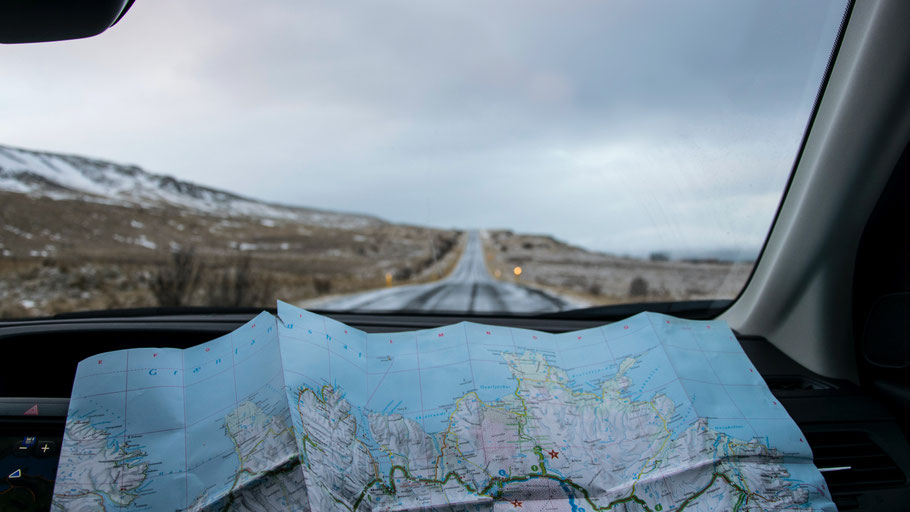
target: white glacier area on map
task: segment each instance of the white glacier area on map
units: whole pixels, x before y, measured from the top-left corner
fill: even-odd
[[[801,431],[766,386],[729,329],[722,321],[691,321],[647,312],[597,328],[557,334],[467,322],[410,332],[368,333],[279,301],[277,316],[264,312],[229,334],[189,349],[143,348],[103,353],[80,362],[74,384],[54,496],[53,510],[262,510],[365,511],[406,510],[525,511],[836,510]]]

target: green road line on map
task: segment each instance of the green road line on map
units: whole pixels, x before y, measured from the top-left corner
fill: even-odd
[[[608,511],[621,504],[633,502],[639,505],[647,512],[661,511],[663,507],[660,503],[652,510],[645,501],[633,493],[629,496],[617,499],[604,506],[599,506],[593,502],[588,490],[569,479],[546,473],[545,466],[540,474],[502,478],[493,478],[484,488],[479,491],[468,484],[455,471],[448,473],[442,480],[413,477],[405,467],[398,465],[394,465],[389,472],[389,485],[383,484],[381,478],[376,478],[367,484],[355,501],[351,510],[355,512],[366,496],[369,490],[378,484],[384,493],[394,496],[396,492],[396,487],[394,482],[396,470],[400,471],[407,480],[428,484],[443,485],[454,479],[460,483],[468,492],[493,499],[498,497],[488,493],[495,487],[501,488],[506,484],[542,478],[558,482],[570,487],[579,492],[587,503],[596,511]],[[740,498],[734,510],[738,509],[747,498],[748,494],[730,481],[726,475],[714,472],[708,484],[684,500],[676,511],[682,512],[713,486],[719,478],[735,489],[740,492]],[[534,452],[540,450],[539,445]]]
[[[740,494],[739,498],[734,506],[733,511],[735,512],[739,511],[745,500],[745,496],[744,494]]]

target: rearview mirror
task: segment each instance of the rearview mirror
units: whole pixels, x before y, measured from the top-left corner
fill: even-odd
[[[54,41],[84,38],[100,34],[118,22],[135,0],[0,0],[0,43],[24,43]]]

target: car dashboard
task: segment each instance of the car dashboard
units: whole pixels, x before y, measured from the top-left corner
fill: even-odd
[[[86,317],[59,318],[0,323],[0,340],[4,355],[0,372],[0,510],[49,510],[71,388],[78,361],[104,351],[150,346],[186,348],[228,333],[252,317],[250,313],[236,314],[202,314],[96,318]],[[818,376],[790,359],[765,339],[738,334],[738,340],[768,385],[804,433],[839,510],[903,510],[910,499],[910,444],[894,418],[885,407],[852,383]],[[368,332],[389,332],[433,327],[468,319],[457,315],[417,315],[329,314],[333,318]],[[564,332],[592,327],[603,322],[585,320],[541,319],[527,317],[473,316],[470,320],[496,325],[528,328],[551,332]]]

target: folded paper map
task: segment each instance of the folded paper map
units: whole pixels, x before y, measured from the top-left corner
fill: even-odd
[[[598,328],[558,334],[464,322],[439,328],[397,333],[368,333],[279,301],[277,317],[265,312],[230,334],[190,349],[143,348],[109,352],[81,361],[74,383],[53,500],[54,510],[245,510],[380,511],[389,510],[526,511],[836,510],[801,431],[767,387],[724,322],[684,320],[648,312]]]

